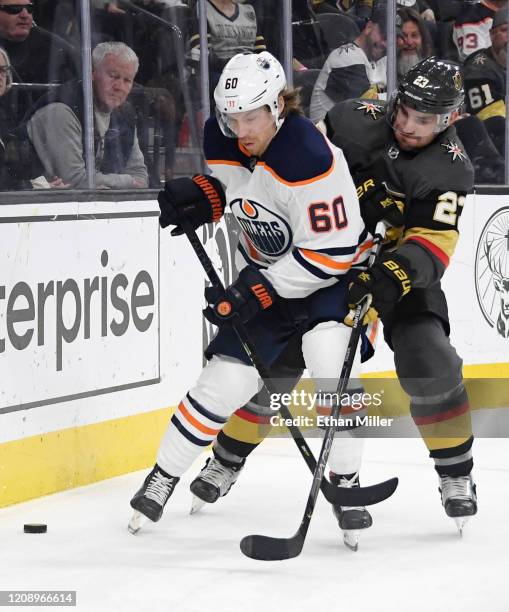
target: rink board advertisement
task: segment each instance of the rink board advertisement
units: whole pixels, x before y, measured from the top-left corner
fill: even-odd
[[[445,275],[444,286],[450,309],[452,336],[455,344],[466,364],[493,364],[509,362],[509,195],[477,195],[468,199],[460,224],[461,236],[453,262]]]
[[[145,467],[154,463],[156,449],[174,408],[196,379],[202,367],[202,348],[211,334],[202,319],[204,274],[186,237],[173,238],[159,230],[157,201],[139,202],[88,202],[8,205],[0,209],[1,242],[0,321],[0,507],[67,488],[74,487]],[[486,407],[486,381],[493,377],[508,378],[509,366],[509,195],[469,195],[463,211],[459,244],[443,281],[449,304],[452,342],[463,359],[472,408]],[[229,284],[234,276],[233,259],[234,228],[229,219],[214,227],[204,228],[198,233],[220,276]],[[371,378],[394,378],[394,359],[380,334],[375,357],[365,365],[363,373]],[[408,398],[399,389],[396,408],[398,414],[408,414]],[[504,398],[496,397],[491,414],[504,404]],[[365,387],[378,385],[365,379]]]
[[[0,285],[0,414],[153,382],[159,381],[159,250],[157,213],[150,207],[128,202],[124,207],[86,203],[81,203],[76,215],[73,210],[78,205],[68,204],[54,207],[50,205],[2,207],[2,222],[0,226],[0,258],[3,263]]]

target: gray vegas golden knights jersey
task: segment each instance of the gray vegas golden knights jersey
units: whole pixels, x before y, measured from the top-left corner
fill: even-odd
[[[266,49],[263,37],[259,32],[255,10],[250,4],[237,4],[234,15],[230,18],[217,8],[212,2],[207,1],[208,42],[210,50],[220,59],[226,61],[238,53],[251,52],[258,52]],[[195,31],[190,39],[192,59],[199,60],[199,36]]]

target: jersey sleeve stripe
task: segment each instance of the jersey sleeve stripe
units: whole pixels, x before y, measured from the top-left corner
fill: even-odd
[[[309,259],[323,266],[325,266],[335,270],[339,270],[346,271],[350,269],[352,264],[353,260],[351,260],[344,262],[339,262],[326,256],[311,250],[303,249],[299,249],[300,253],[307,259]]]
[[[416,242],[432,253],[436,257],[440,260],[445,267],[448,267],[450,260],[448,255],[440,248],[436,245],[430,241],[420,236],[411,236],[404,242]]]
[[[214,159],[210,160],[206,160],[208,165],[226,165],[242,167],[242,165],[240,162],[229,160]]]
[[[336,276],[333,274],[328,274],[310,263],[303,257],[296,247],[292,252],[293,256],[298,263],[311,274],[323,280],[328,280]]]
[[[347,255],[352,255],[356,253],[360,245],[365,242],[368,236],[367,230],[365,228],[359,237],[358,244],[354,246],[348,247],[342,247],[319,249],[314,249],[314,251],[318,253],[322,253],[326,255],[334,256]]]
[[[313,250],[303,249],[298,249],[299,252],[306,261],[310,260],[315,263],[336,271],[346,272],[361,258],[362,254],[372,247],[373,243],[370,240],[359,246],[354,247],[355,256],[345,261],[338,261]]]
[[[500,116],[505,118],[506,114],[506,108],[505,101],[501,99],[489,105],[482,109],[477,113],[477,117],[484,121],[485,120],[495,116]]]
[[[310,184],[317,181],[321,180],[326,177],[330,175],[334,170],[335,166],[335,161],[333,156],[331,165],[327,171],[313,178],[300,181],[291,182],[286,180],[281,177],[269,166],[264,162],[258,162],[257,165],[268,171],[275,179],[284,184],[290,186],[300,186]]]
[[[249,256],[244,248],[240,242],[239,242],[237,246],[237,248],[240,253],[248,265],[252,265],[258,269],[263,269],[267,267],[267,264],[263,265],[259,264],[255,259]]]

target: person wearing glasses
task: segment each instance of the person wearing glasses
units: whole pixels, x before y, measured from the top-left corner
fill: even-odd
[[[33,16],[35,5],[28,0],[0,0],[0,45],[8,54],[11,61],[13,82],[18,83],[53,84],[67,81],[80,76],[79,59],[79,50],[74,51],[72,46],[64,40],[39,27],[34,23]],[[18,89],[17,93],[18,105],[16,109],[16,117],[19,121],[37,98],[44,92],[44,88],[33,91],[27,91],[27,87]]]
[[[21,42],[25,40],[30,33],[33,25],[33,16],[34,4],[30,2],[18,2],[18,0],[3,0],[0,6],[0,37],[16,42]]]

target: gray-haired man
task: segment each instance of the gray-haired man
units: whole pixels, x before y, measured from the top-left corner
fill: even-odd
[[[96,168],[96,186],[104,188],[143,188],[148,186],[148,175],[136,133],[136,119],[134,111],[125,101],[131,91],[138,66],[138,58],[132,49],[120,41],[97,44],[92,53],[93,69],[92,77],[94,101],[94,137]],[[27,124],[28,135],[43,166],[46,176],[57,176],[74,188],[87,188],[87,179],[84,159],[83,100],[82,91],[79,83],[74,81],[64,85],[37,104]]]

